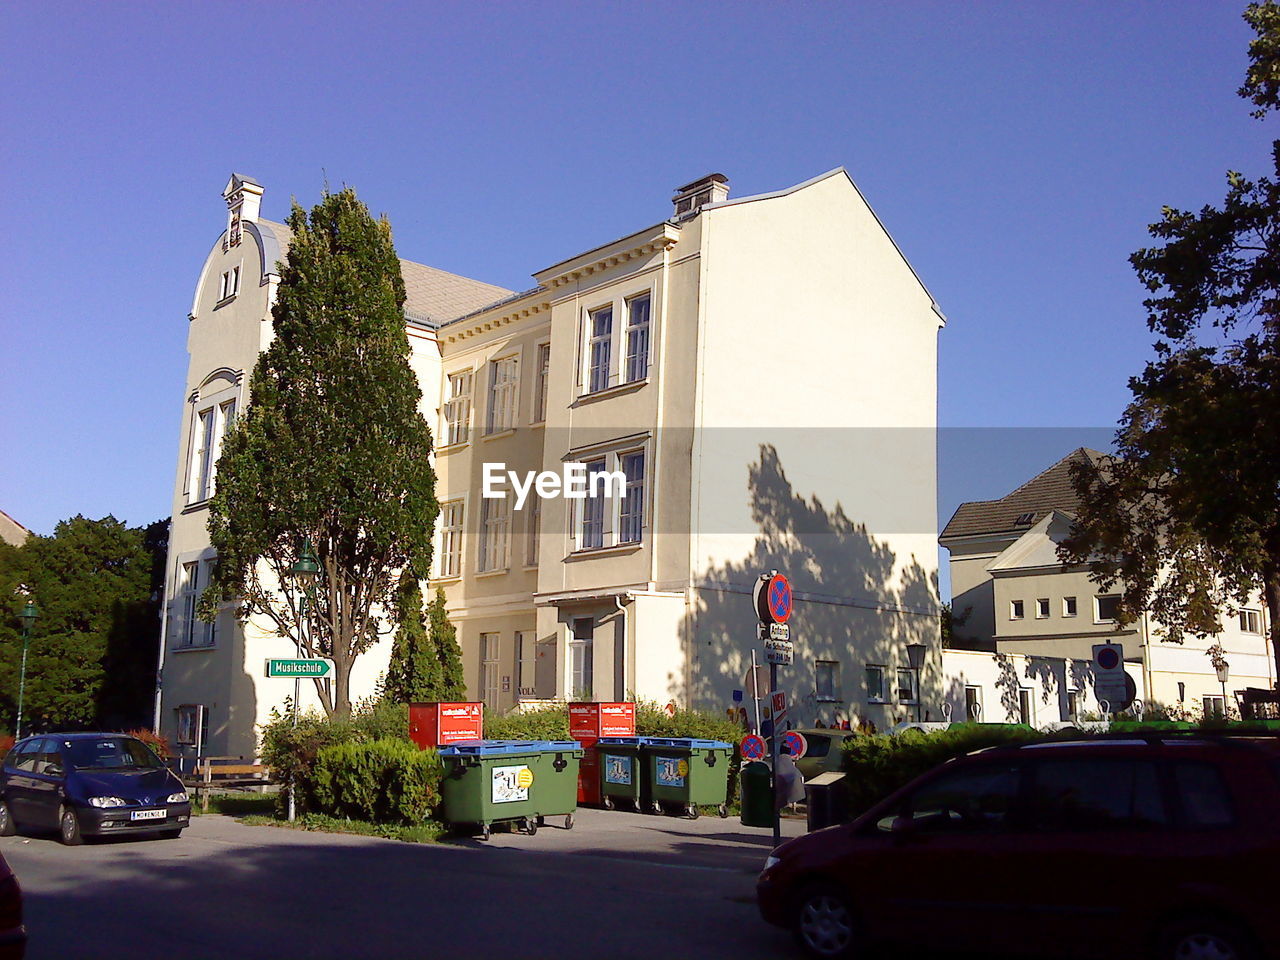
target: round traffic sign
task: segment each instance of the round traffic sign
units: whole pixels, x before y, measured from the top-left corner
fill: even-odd
[[[764,759],[766,746],[764,739],[758,735],[752,734],[744,736],[740,744],[740,748],[742,757],[747,760],[755,760]]]
[[[1106,646],[1099,650],[1096,657],[1097,664],[1102,668],[1108,670],[1113,670],[1120,664],[1120,657],[1118,652],[1113,646]]]
[[[785,575],[774,573],[767,577],[762,577],[755,592],[756,606],[759,619],[763,623],[786,623],[792,612],[793,606],[793,596],[791,586]]]
[[[787,753],[794,759],[798,759],[804,756],[807,751],[807,739],[800,733],[793,730],[785,733],[781,740],[781,746],[785,748]]]

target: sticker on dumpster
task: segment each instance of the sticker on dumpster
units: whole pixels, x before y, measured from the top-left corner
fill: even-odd
[[[529,799],[529,790],[534,778],[532,770],[526,765],[498,767],[492,768],[492,803],[502,803],[522,801]]]
[[[605,782],[623,785],[629,785],[633,784],[632,765],[632,758],[628,756],[606,755],[604,757],[605,764],[604,775]]]
[[[656,757],[656,777],[658,785],[668,787],[685,787],[688,773],[688,762],[682,758]]]

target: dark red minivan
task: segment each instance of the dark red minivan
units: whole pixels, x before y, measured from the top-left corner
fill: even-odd
[[[808,954],[823,958],[866,956],[885,946],[900,954],[970,952],[1038,956],[1245,960],[1280,957],[1280,740],[1236,737],[1131,735],[994,748],[948,762],[910,784],[854,821],[791,840],[774,850],[758,880],[758,904],[766,921],[792,929]]]

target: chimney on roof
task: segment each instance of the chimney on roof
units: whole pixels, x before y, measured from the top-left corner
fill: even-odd
[[[704,205],[725,200],[729,193],[729,182],[723,174],[713,173],[677,188],[673,200],[676,220],[682,220],[696,215]]]
[[[264,189],[257,181],[250,177],[233,173],[222,193],[228,209],[228,223],[224,246],[228,248],[238,245],[241,239],[241,221],[257,222],[259,216],[260,204]]]

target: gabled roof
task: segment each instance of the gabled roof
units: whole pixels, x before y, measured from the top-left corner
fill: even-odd
[[[511,290],[458,275],[417,262],[401,259],[400,264],[406,291],[405,313],[410,319],[437,324],[459,317],[513,295]],[[288,225],[260,218],[257,223],[268,228],[274,235],[280,247],[279,258],[284,259],[293,234]]]
[[[1010,493],[997,500],[965,502],[960,505],[942,532],[940,539],[944,544],[947,539],[989,536],[1020,536],[1054,509],[1073,517],[1078,510],[1079,501],[1071,481],[1071,464],[1078,462],[1096,462],[1105,455],[1098,451],[1080,447]]]
[[[1073,518],[1060,510],[1052,509],[1017,540],[1006,548],[986,569],[992,571],[1053,567],[1060,569],[1063,565],[1057,554],[1057,545],[1069,534]]]
[[[0,510],[0,539],[15,546],[21,546],[30,535],[29,531],[2,510]]]

